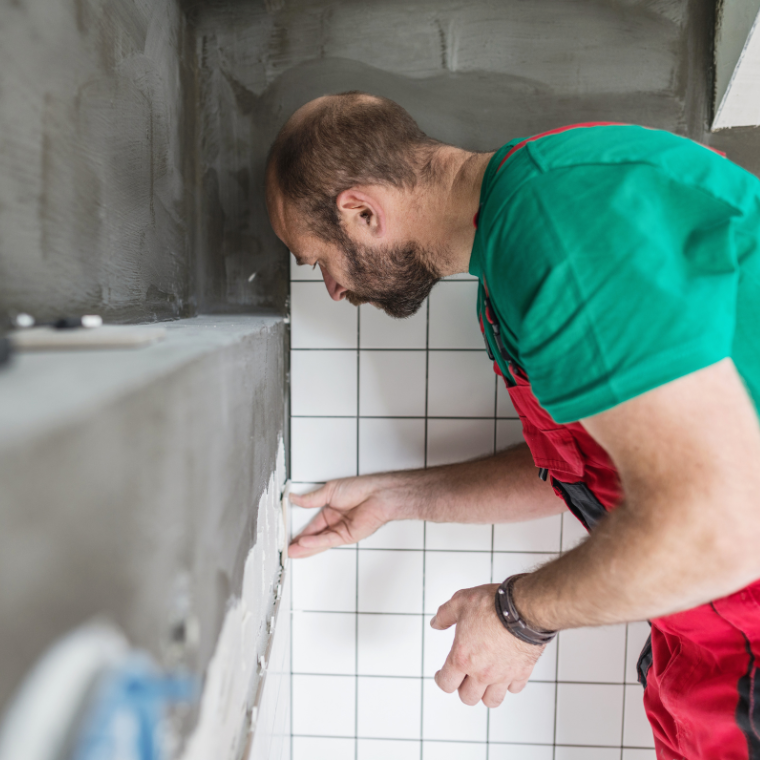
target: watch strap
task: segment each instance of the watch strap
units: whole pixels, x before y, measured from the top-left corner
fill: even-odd
[[[515,582],[526,574],[524,573],[511,576],[500,585],[495,596],[495,601],[497,616],[508,631],[522,641],[535,645],[546,645],[557,635],[557,631],[546,631],[532,627],[523,620],[515,605],[513,597],[513,589]]]

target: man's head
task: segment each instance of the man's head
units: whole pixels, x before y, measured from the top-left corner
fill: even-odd
[[[274,230],[302,263],[319,264],[332,298],[347,298],[353,303],[372,302],[394,317],[406,317],[416,312],[441,274],[436,264],[445,252],[430,249],[430,235],[425,234],[424,210],[420,204],[420,187],[434,183],[439,168],[435,157],[442,144],[426,136],[407,112],[393,101],[356,92],[320,97],[298,110],[283,127],[270,151],[267,167],[267,201]]]

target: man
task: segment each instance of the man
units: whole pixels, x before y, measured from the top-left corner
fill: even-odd
[[[485,523],[519,521],[571,510],[591,532],[586,542],[535,572],[460,592],[440,608],[430,625],[441,630],[456,625],[455,642],[435,682],[468,704],[499,705],[508,691],[520,692],[547,642],[561,629],[650,619],[653,633],[638,665],[659,760],[760,757],[760,472],[760,181],[704,146],[665,132],[628,125],[578,125],[508,144],[495,153],[475,154],[428,139],[404,110],[390,101],[355,92],[312,100],[291,117],[273,145],[267,169],[267,204],[274,230],[302,264],[319,265],[332,299],[374,303],[396,318],[414,314],[438,278],[467,270],[481,280],[477,314],[496,371],[503,376],[522,420],[527,444],[477,462],[334,481],[293,503],[322,510],[290,546],[291,557],[303,557],[364,538],[393,518]]]

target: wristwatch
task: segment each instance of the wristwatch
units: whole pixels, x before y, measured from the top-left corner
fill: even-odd
[[[522,641],[535,645],[546,645],[557,635],[557,631],[547,631],[530,627],[522,618],[515,605],[513,598],[513,589],[515,581],[527,574],[512,575],[500,585],[495,596],[495,600],[497,615],[507,630]]]

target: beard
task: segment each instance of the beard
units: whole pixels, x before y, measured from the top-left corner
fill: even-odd
[[[393,318],[402,319],[410,317],[419,310],[435,284],[439,281],[441,275],[427,262],[434,258],[412,241],[393,247],[385,247],[373,250],[365,246],[358,246],[344,239],[343,246],[347,261],[349,274],[353,288],[346,293],[346,298],[354,307],[368,302],[380,308]]]

